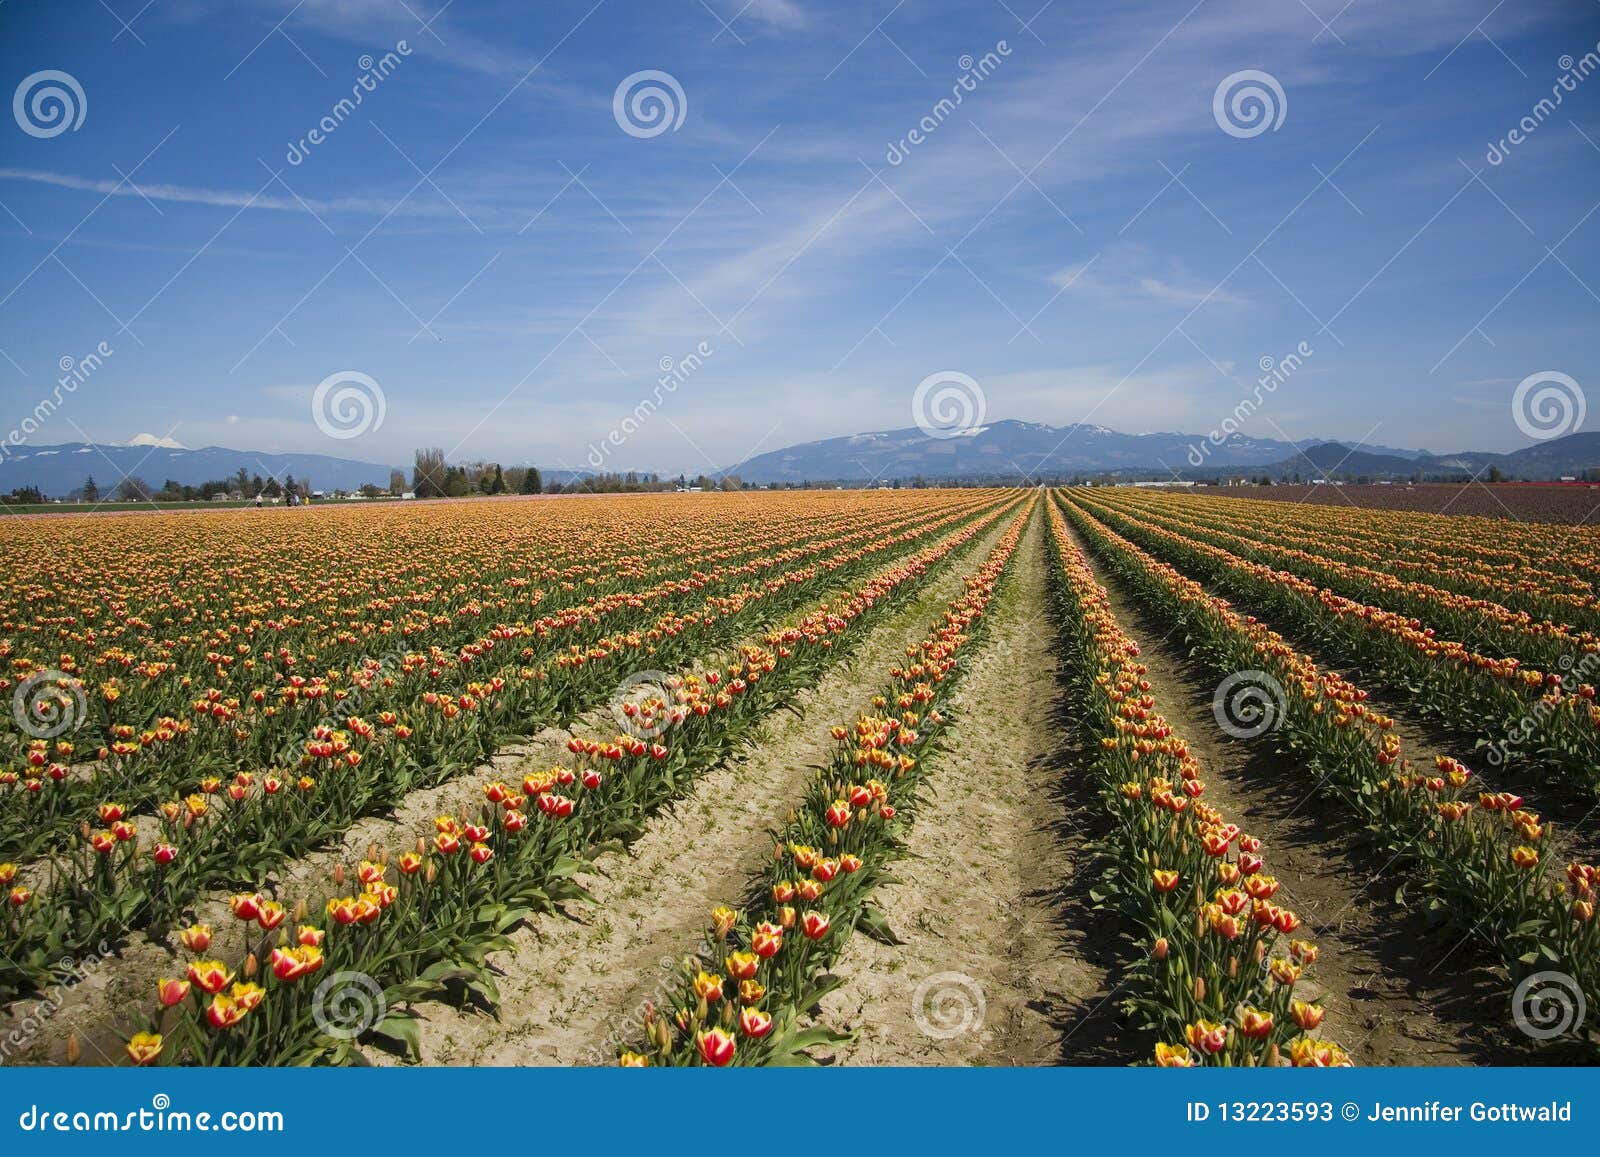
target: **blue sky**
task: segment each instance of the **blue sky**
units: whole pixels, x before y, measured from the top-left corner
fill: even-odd
[[[1511,393],[1527,375],[1559,370],[1595,396],[1585,429],[1600,425],[1600,75],[1589,76],[1495,165],[1486,156],[1600,39],[1600,3],[1485,0],[1071,3],[1067,0],[682,0],[516,3],[493,0],[9,0],[0,9],[4,93],[45,69],[68,73],[83,92],[83,123],[50,136],[25,132],[16,116],[0,120],[0,425],[8,429],[54,389],[62,359],[113,350],[28,441],[126,440],[142,432],[182,441],[403,462],[422,443],[466,457],[574,465],[654,392],[662,361],[713,351],[612,456],[613,465],[694,471],[809,438],[912,425],[912,393],[928,374],[959,370],[980,384],[989,418],[1092,422],[1127,431],[1210,430],[1252,389],[1262,359],[1313,350],[1244,429],[1255,436],[1358,438],[1390,446],[1508,450],[1530,443],[1511,418]],[[330,439],[312,418],[317,383],[346,370],[368,375],[384,394],[383,423],[351,439]],[[682,124],[651,137],[624,132],[612,100],[623,79],[646,69],[669,73],[683,93]],[[1255,135],[1225,132],[1212,106],[1220,83],[1244,69],[1270,74],[1282,123]],[[294,164],[288,154],[387,52],[397,63]],[[988,53],[992,63],[948,115],[934,108]],[[936,126],[891,163],[888,153],[928,116]]]

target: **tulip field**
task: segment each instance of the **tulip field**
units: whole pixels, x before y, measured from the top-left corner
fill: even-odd
[[[1580,527],[1114,488],[704,493],[13,519],[0,527],[0,1001],[3,1062],[142,1065],[607,1064],[641,1067],[889,1063],[1303,1066],[1600,1062],[1600,926],[1594,921],[1600,798],[1600,532]]]

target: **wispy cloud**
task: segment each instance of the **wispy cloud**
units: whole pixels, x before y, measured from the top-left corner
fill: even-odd
[[[0,180],[26,181],[66,189],[114,196],[135,197],[156,201],[301,213],[331,213],[350,212],[382,215],[392,211],[429,216],[440,215],[439,208],[429,202],[408,200],[395,211],[395,201],[372,197],[343,197],[331,199],[300,198],[264,192],[250,192],[161,183],[153,184],[86,178],[51,171],[0,167]]]

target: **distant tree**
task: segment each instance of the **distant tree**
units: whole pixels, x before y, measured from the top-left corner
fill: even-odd
[[[507,492],[507,484],[500,464],[496,463],[491,484],[489,491],[490,494],[503,494]]]
[[[118,486],[115,493],[119,500],[131,502],[149,502],[152,497],[152,490],[148,484],[136,476],[124,478]]]
[[[412,489],[419,498],[441,497],[445,494],[449,471],[443,448],[420,448],[415,451]]]
[[[260,493],[266,497],[275,499],[281,497],[283,492],[282,487],[276,478],[270,478],[265,483]]]
[[[100,494],[100,490],[92,475],[89,475],[85,480],[82,491],[83,501],[92,504],[99,501]]]
[[[1491,465],[1487,477],[1487,481],[1491,483],[1504,482],[1505,476],[1499,467]]]
[[[542,482],[540,471],[535,467],[529,466],[526,471],[519,489],[520,494],[533,495],[541,493],[542,489]]]
[[[397,498],[405,493],[407,488],[404,472],[400,470],[390,470],[389,493]]]
[[[363,497],[374,500],[386,492],[377,485],[370,483],[365,483],[359,488],[359,492]]]

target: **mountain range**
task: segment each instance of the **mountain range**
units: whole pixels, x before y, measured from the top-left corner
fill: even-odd
[[[1279,478],[1442,478],[1483,476],[1496,466],[1506,478],[1552,479],[1600,468],[1600,432],[1579,432],[1507,453],[1465,451],[1449,454],[1367,445],[1353,447],[1316,438],[1296,442],[1236,435],[1214,443],[1199,434],[1165,433],[1127,434],[1090,424],[1059,426],[1005,419],[968,430],[955,437],[933,437],[916,428],[862,433],[805,443],[751,457],[722,471],[756,485],[813,483],[878,484],[898,480],[1056,480],[1085,477],[1209,479],[1232,473]],[[281,480],[290,473],[321,490],[354,490],[367,483],[388,487],[391,469],[410,469],[316,454],[277,454],[217,447],[189,449],[143,435],[128,445],[73,443],[51,446],[0,446],[0,493],[35,485],[48,497],[62,497],[79,489],[90,474],[108,492],[124,477],[138,476],[156,488],[171,479],[188,486],[233,476],[240,469]],[[545,471],[546,477],[570,482],[577,472]]]
[[[1447,455],[1370,445],[1353,448],[1323,439],[1296,441],[1252,438],[1239,434],[1212,443],[1204,434],[1165,433],[1125,434],[1098,425],[1074,424],[1060,427],[1006,419],[967,430],[954,437],[933,437],[916,428],[858,434],[806,443],[758,455],[731,467],[728,472],[757,484],[826,481],[865,483],[922,477],[928,480],[995,478],[1057,479],[1078,476],[1203,479],[1231,473],[1314,478],[1331,471],[1341,476],[1471,476],[1498,465],[1508,477],[1553,478],[1600,466],[1600,433],[1578,433],[1506,454],[1470,451]]]
[[[368,483],[388,488],[391,466],[316,454],[279,454],[215,447],[188,449],[171,442],[142,435],[126,445],[73,443],[51,446],[6,446],[0,461],[0,494],[25,486],[36,486],[46,497],[62,497],[83,487],[86,477],[93,476],[102,492],[109,494],[125,477],[137,477],[158,489],[169,479],[191,486],[233,477],[242,466],[251,475],[282,480],[291,475],[321,490],[355,490]]]

